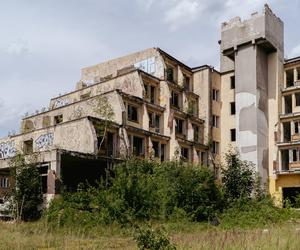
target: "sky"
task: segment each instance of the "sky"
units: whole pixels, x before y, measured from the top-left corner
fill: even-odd
[[[159,47],[191,67],[206,64],[219,68],[219,44],[221,23],[239,15],[242,19],[249,18],[251,13],[257,11],[261,12],[264,4],[267,2],[275,14],[285,22],[285,58],[300,56],[300,37],[299,33],[300,21],[300,0],[272,0],[268,1],[254,0],[108,0],[14,0],[6,1],[2,0],[0,6],[0,137],[6,136],[12,131],[18,132],[21,118],[26,112],[33,113],[38,110],[49,105],[50,98],[72,91],[79,80],[81,68],[151,47]]]

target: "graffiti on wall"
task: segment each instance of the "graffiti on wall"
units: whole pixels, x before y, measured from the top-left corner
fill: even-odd
[[[155,57],[150,57],[152,58],[148,58],[142,61],[138,62],[134,64],[135,67],[146,72],[150,74],[154,74],[156,71],[156,62]]]
[[[64,99],[60,98],[62,99],[58,99],[55,101],[53,106],[55,107],[53,108],[57,108],[62,107],[69,104],[70,102],[71,101],[67,98]]]
[[[49,134],[45,134],[38,137],[35,141],[37,149],[38,150],[46,149],[48,147],[53,145],[53,141],[54,137],[53,133],[47,133]]]
[[[0,143],[0,159],[10,158],[11,157],[15,156],[16,152],[16,149],[13,141],[8,141],[10,142],[6,142]]]

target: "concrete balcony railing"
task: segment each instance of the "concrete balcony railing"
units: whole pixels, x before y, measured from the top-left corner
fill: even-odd
[[[291,136],[291,141],[299,141],[300,139],[300,134],[298,133],[299,134],[295,134]]]
[[[293,162],[289,163],[289,170],[300,170],[300,161],[295,161],[297,162]]]

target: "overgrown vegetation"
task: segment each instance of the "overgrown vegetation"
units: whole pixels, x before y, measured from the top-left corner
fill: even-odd
[[[107,224],[117,222],[122,224],[136,221],[155,220],[175,220],[183,217],[193,221],[202,221],[214,216],[216,212],[220,210],[222,205],[221,201],[222,199],[220,190],[215,183],[213,174],[209,169],[205,167],[189,165],[178,162],[169,162],[161,164],[151,160],[142,160],[132,159],[115,167],[114,176],[109,178],[108,187],[106,182],[101,181],[97,187],[85,187],[81,186],[79,191],[75,193],[64,193],[61,198],[52,202],[49,209],[46,213],[48,220],[57,222],[61,225],[77,223],[81,225],[94,225],[100,223]]]
[[[10,160],[10,166],[11,174],[13,181],[13,189],[12,187],[9,200],[11,204],[12,210],[13,215],[16,220],[25,220],[25,221],[38,219],[41,214],[41,206],[43,201],[42,190],[42,185],[40,175],[38,170],[35,164],[37,155],[31,155],[26,157],[25,155],[19,153]]]
[[[254,173],[252,164],[240,160],[238,153],[231,150],[226,156],[226,164],[223,168],[222,174],[223,184],[217,184],[212,171],[206,167],[193,165],[180,161],[176,161],[161,163],[151,160],[131,159],[115,167],[111,177],[105,181],[100,181],[97,187],[86,186],[80,185],[77,193],[63,193],[61,197],[53,201],[45,214],[48,222],[61,226],[65,225],[76,225],[91,227],[96,225],[118,223],[122,225],[134,225],[148,221],[175,221],[208,222],[213,225],[219,225],[224,228],[239,227],[251,227],[262,226],[298,217],[297,213],[289,208],[280,209],[274,206],[273,201],[268,197],[260,180]]]

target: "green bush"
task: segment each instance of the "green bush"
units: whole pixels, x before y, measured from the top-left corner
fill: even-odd
[[[158,229],[155,230],[148,226],[144,228],[138,228],[138,229],[134,238],[136,241],[139,249],[142,250],[176,250],[176,248],[172,243],[171,245],[170,241],[166,235],[162,230]]]
[[[74,193],[64,193],[61,199],[52,202],[48,210],[45,214],[50,222],[60,221],[60,225],[72,224],[77,222],[81,224],[88,224],[103,223],[107,224],[115,222],[122,223],[130,223],[135,220],[166,219],[170,219],[188,217],[192,220],[197,221],[206,220],[213,215],[220,209],[221,203],[221,195],[219,189],[216,185],[212,172],[208,168],[190,165],[178,162],[170,162],[162,164],[149,160],[144,160],[130,159],[128,161],[116,166],[114,170],[113,175],[108,181],[109,185],[107,187],[102,180],[97,187],[84,187],[81,185],[78,192]],[[89,218],[93,218],[90,223]]]
[[[246,198],[250,198],[253,191],[256,183],[253,163],[246,161],[241,160],[238,152],[234,150],[230,150],[225,156],[226,165],[222,167],[222,181],[223,185],[224,195],[226,199],[229,203],[237,199]]]
[[[261,227],[273,224],[278,223],[291,219],[295,218],[299,218],[299,214],[295,211],[291,209],[287,208],[281,208],[275,207],[272,198],[267,197],[259,201],[255,200],[243,199],[235,200],[237,201],[231,203],[229,207],[221,214],[221,226],[227,229],[230,228],[252,228]]]

